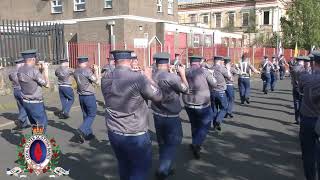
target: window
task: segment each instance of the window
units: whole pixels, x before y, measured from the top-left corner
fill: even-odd
[[[230,12],[228,15],[228,20],[229,26],[234,27],[235,15],[235,13],[234,12]]]
[[[169,15],[173,15],[174,5],[174,0],[168,0],[168,13]]]
[[[157,12],[159,13],[163,12],[162,7],[162,0],[157,0]]]
[[[196,14],[191,14],[190,17],[190,22],[192,23],[196,23]]]
[[[269,21],[270,15],[270,11],[264,11],[263,14],[263,19],[264,17],[263,21],[264,25],[269,25],[270,23],[270,19]]]
[[[249,25],[249,13],[243,13],[242,16],[242,26],[246,27],[247,26]]]
[[[208,24],[209,23],[209,19],[208,15],[204,15],[203,18],[203,22],[204,24]]]
[[[62,4],[61,0],[51,0],[51,12],[56,14],[57,13],[62,13]]]
[[[218,14],[215,14],[216,28],[221,28],[221,13],[217,13]]]
[[[111,10],[112,6],[112,0],[105,0],[105,8],[110,8]]]
[[[193,44],[194,47],[199,47],[200,45],[200,36],[198,35],[194,35],[193,41],[194,39]]]
[[[86,7],[86,3],[85,0],[74,0],[74,11],[84,11]]]
[[[205,38],[205,47],[211,47],[212,43],[212,36],[210,36],[206,35]]]

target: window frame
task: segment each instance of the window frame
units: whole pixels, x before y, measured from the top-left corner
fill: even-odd
[[[250,13],[248,12],[243,12],[242,15],[242,27],[248,27],[249,25],[250,17]],[[247,14],[247,23],[245,26],[244,21],[244,15]]]
[[[269,10],[264,10],[263,13],[263,25],[266,26],[270,25],[270,17],[271,11]],[[268,18],[267,19],[268,23],[264,23],[266,22],[265,19],[266,21],[265,14],[267,11],[268,13]]]
[[[231,26],[230,19],[230,15],[233,15],[233,22],[232,27],[235,27],[235,25],[236,13],[234,12],[228,12],[228,26]]]
[[[174,15],[174,0],[168,0],[168,15]]]
[[[215,13],[215,28],[223,28],[222,27],[222,13]],[[217,15],[219,15],[220,19],[220,22],[218,23],[217,19]],[[219,27],[217,25],[219,24]]]
[[[113,0],[104,0],[104,8],[107,9],[112,9],[113,7]],[[111,2],[111,6],[106,6],[109,4],[106,2]]]
[[[81,12],[86,10],[86,0],[78,0],[80,1],[82,2],[78,3],[76,2],[77,0],[73,0],[74,6],[74,11],[77,12]],[[77,10],[78,5],[83,5],[84,3],[85,8],[83,9],[78,10],[78,8]]]
[[[191,14],[189,15],[190,19],[190,23],[197,23],[197,14]]]
[[[157,0],[157,13],[163,13],[163,0]],[[160,6],[160,10],[158,9]]]
[[[193,37],[193,47],[196,48],[200,47],[200,35],[198,34],[194,34]],[[197,45],[198,46],[195,45],[196,43]]]
[[[50,0],[51,6],[51,13],[54,14],[59,14],[63,13],[63,7],[62,0]],[[57,12],[53,10],[57,7],[61,7],[61,12]],[[59,1],[61,2],[61,5],[54,5],[54,2],[56,2]]]
[[[209,14],[206,14],[202,15],[202,20],[203,24],[204,24],[208,25],[209,23]],[[205,18],[207,18],[207,22],[205,22]]]

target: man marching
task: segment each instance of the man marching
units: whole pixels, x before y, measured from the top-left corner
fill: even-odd
[[[220,56],[216,56],[212,59],[214,59],[214,65],[212,68],[213,72],[213,76],[216,78],[217,82],[216,86],[211,89],[211,104],[213,111],[213,128],[219,130],[217,131],[221,131],[221,124],[223,120],[226,115],[228,106],[228,100],[225,92],[227,88],[226,84],[226,80],[230,81],[232,77],[231,72],[230,74],[224,65],[223,66],[224,61],[224,57]]]
[[[265,55],[264,60],[260,65],[260,68],[259,68],[261,72],[261,78],[263,82],[263,90],[264,94],[268,94],[268,92],[271,86],[271,73],[273,66],[273,65],[269,60],[267,56],[266,57]]]
[[[271,91],[274,91],[279,75],[279,69],[280,69],[278,61],[276,58],[275,54],[272,58],[272,64],[273,66],[271,70]]]
[[[19,112],[18,120],[16,122],[15,120],[16,127],[12,129],[15,130],[19,130],[27,128],[29,126],[28,123],[29,122],[27,114],[25,109],[23,106],[23,100],[21,94],[21,89],[18,78],[17,74],[20,67],[24,66],[24,59],[22,58],[18,58],[20,59],[15,60],[16,67],[15,68],[9,75],[9,79],[12,83],[13,91],[14,96],[16,100]]]
[[[241,73],[238,80],[239,90],[241,103],[243,106],[245,101],[248,104],[250,104],[250,83],[251,71],[252,71],[259,74],[261,73],[258,71],[251,65],[247,56],[247,54],[245,54],[242,56],[242,60],[239,65],[240,73]]]
[[[55,74],[57,77],[58,78],[59,94],[62,107],[61,111],[58,113],[58,117],[61,119],[68,119],[70,110],[74,102],[74,93],[72,88],[72,84],[71,77],[73,74],[73,70],[69,68],[69,63],[68,59],[62,59],[61,61],[60,59],[61,66],[56,69]]]
[[[178,66],[177,73],[178,71],[179,76],[174,73],[169,73],[169,64],[170,54],[166,53],[159,53],[154,55],[154,60],[156,61],[157,67],[156,73],[153,76],[154,81],[156,82],[162,91],[163,97],[161,102],[153,102],[151,106],[153,113],[154,120],[159,148],[159,157],[160,165],[158,169],[157,174],[158,179],[165,179],[169,176],[173,174],[172,163],[175,157],[176,151],[177,146],[181,143],[183,134],[182,131],[182,125],[179,116],[179,114],[182,109],[180,101],[180,93],[186,93],[188,89],[187,81],[185,75],[185,70],[183,66]]]
[[[305,71],[304,64],[304,60],[305,58],[301,56],[300,56],[296,58],[297,63],[296,64],[296,65],[292,67],[291,76],[292,90],[294,107],[295,119],[295,124],[299,124],[300,122],[299,117],[300,119],[300,113],[301,97],[298,86],[299,82],[300,75]]]
[[[24,107],[28,116],[29,120],[32,125],[39,125],[43,126],[45,131],[46,131],[48,121],[43,100],[42,87],[49,88],[48,67],[47,63],[40,63],[40,69],[38,69],[35,67],[36,63],[37,54],[37,50],[28,50],[21,53],[22,57],[24,58],[25,62],[24,66],[20,67],[17,75],[19,83],[21,87],[21,94],[23,103],[23,107]],[[40,70],[43,72],[43,74],[41,74]]]
[[[230,79],[226,79],[226,83],[227,87],[226,91],[226,95],[228,103],[227,109],[227,113],[225,116],[225,118],[233,118],[233,109],[235,97],[234,90],[234,81],[235,75],[236,75],[240,74],[239,70],[238,70],[231,64],[231,60],[229,57],[225,57],[224,59],[224,63],[229,75],[231,75],[231,77]]]
[[[202,145],[206,137],[212,121],[213,117],[213,113],[210,104],[210,89],[214,88],[217,84],[217,80],[213,76],[213,75],[208,69],[202,68],[200,63],[203,57],[195,56],[190,56],[190,62],[191,66],[188,70],[186,74],[187,79],[189,87],[189,93],[183,95],[183,99],[185,106],[186,111],[189,117],[191,125],[192,139],[192,143],[190,146],[194,156],[196,159],[200,159],[200,153]]]
[[[83,115],[83,122],[77,131],[78,132],[79,140],[80,143],[91,140],[95,138],[92,131],[92,125],[96,116],[97,108],[95,93],[95,89],[93,85],[98,83],[98,71],[96,65],[91,68],[88,67],[88,57],[82,56],[78,58],[78,68],[75,70],[74,75],[77,85],[77,91],[79,95],[79,100],[81,108]]]
[[[106,108],[105,116],[109,139],[118,161],[118,167],[121,180],[147,180],[148,173],[151,167],[152,155],[152,146],[150,136],[148,130],[148,107],[145,100],[149,100],[159,102],[162,100],[162,94],[156,83],[152,80],[152,71],[149,69],[145,69],[144,76],[142,73],[133,71],[131,65],[132,57],[131,55],[132,51],[126,50],[117,50],[111,52],[116,62],[116,66],[113,72],[103,74],[101,82],[101,89],[104,97]]]
[[[319,180],[320,172],[320,165],[319,167],[320,159],[319,153],[320,151],[319,147],[320,127],[320,72],[320,52],[318,51],[313,52],[314,56],[314,65],[312,73],[305,73],[301,75],[299,83],[299,91],[301,92],[302,96],[300,112],[300,138],[303,164],[306,180],[316,180],[317,176]]]

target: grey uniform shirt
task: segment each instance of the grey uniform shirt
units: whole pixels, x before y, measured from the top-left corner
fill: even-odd
[[[72,84],[71,77],[73,74],[73,70],[67,67],[61,66],[56,69],[55,74],[57,76],[58,80],[58,85],[62,85],[71,86]]]
[[[320,117],[320,71],[316,71],[312,74],[305,74],[301,75],[299,83],[299,88],[303,93],[302,102],[301,106],[300,111],[304,116],[311,117]]]
[[[47,83],[38,69],[33,66],[31,66],[27,64],[25,64],[25,65],[19,68],[17,76],[18,76],[19,83],[21,87],[21,93],[23,98],[27,100],[33,100],[42,101],[43,99],[42,88],[40,87],[48,85],[47,84]]]
[[[152,85],[146,77],[140,73],[132,71],[130,67],[121,66],[117,66],[113,72],[108,73],[104,74],[101,81],[102,94],[103,94],[106,106],[106,123],[109,130],[114,131],[131,134],[133,133],[144,132],[148,130],[148,107],[145,100],[157,101],[161,101],[162,97],[162,94],[160,90],[156,85]]]
[[[231,77],[230,79],[226,79],[226,84],[229,85],[233,85],[234,84],[234,80],[235,76],[240,74],[240,70],[237,69],[233,66],[231,66],[229,72],[230,70],[229,75],[230,73]]]
[[[16,68],[10,72],[9,76],[8,76],[10,81],[12,82],[12,87],[15,89],[21,90],[19,89],[21,89],[18,78],[17,73],[18,75],[18,68]]]
[[[298,84],[300,76],[304,71],[305,69],[303,65],[298,64],[294,66],[293,65],[292,74],[291,80],[293,88],[294,89],[298,89]]]
[[[153,77],[154,80],[158,85],[162,92],[163,96],[162,100],[159,102],[153,102],[151,106],[153,111],[156,113],[163,115],[179,115],[180,112],[182,108],[180,101],[180,93],[186,93],[188,89],[187,86],[183,85],[179,76],[175,74],[162,70],[157,70]]]
[[[215,65],[212,67],[213,73],[213,75],[217,81],[216,87],[215,85],[211,90],[214,91],[225,91],[227,88],[226,84],[226,80],[231,80],[232,77],[230,73],[229,75],[227,68],[225,66],[219,65]]]
[[[202,106],[210,105],[210,89],[214,88],[216,86],[217,80],[214,78],[212,73],[207,69],[199,67],[200,66],[193,65],[187,70],[186,75],[189,87],[189,93],[185,94],[183,94],[183,100],[185,105],[188,106],[199,106],[204,105]]]
[[[95,94],[95,89],[93,85],[93,83],[97,83],[97,78],[93,73],[91,69],[87,68],[77,68],[74,73],[74,77],[77,84],[77,91],[79,95],[91,95]]]
[[[115,65],[110,65],[108,64],[104,66],[103,67],[101,71],[101,73],[107,73],[111,72],[115,69]]]
[[[260,65],[261,70],[262,68],[262,73],[266,74],[271,73],[272,68],[273,70],[273,66],[272,61],[271,63],[268,59],[268,61],[264,60]]]

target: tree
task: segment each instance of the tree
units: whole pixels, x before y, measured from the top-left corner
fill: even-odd
[[[281,17],[281,25],[283,33],[282,40],[283,40],[283,44],[285,48],[294,48],[297,42],[300,48],[309,49],[314,45],[320,48],[320,17],[318,12],[320,8],[320,0],[293,0],[291,6],[287,11],[287,17]]]

